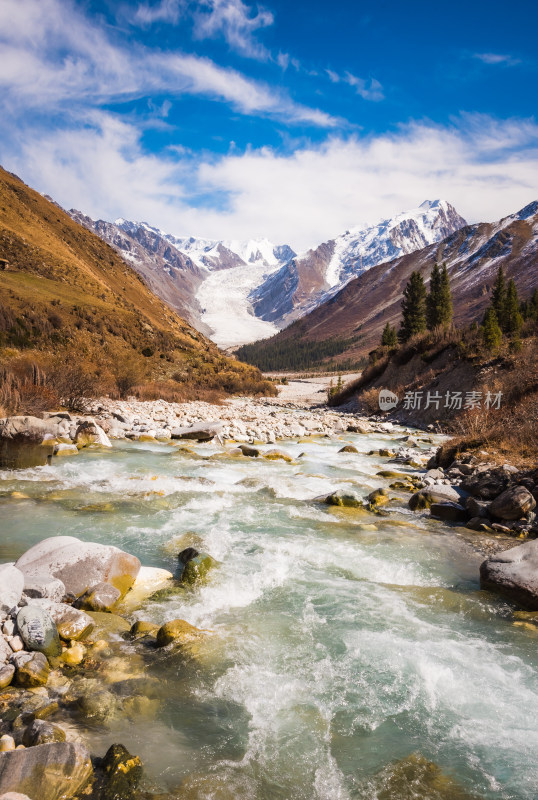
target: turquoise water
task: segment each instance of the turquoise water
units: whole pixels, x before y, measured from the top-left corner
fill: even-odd
[[[332,510],[311,500],[336,488],[354,488],[364,494],[389,482],[374,475],[388,460],[366,454],[370,449],[391,446],[391,435],[280,443],[279,448],[298,459],[296,463],[211,456],[223,448],[198,444],[190,454],[165,444],[117,444],[111,452],[85,452],[47,467],[0,475],[1,561],[11,560],[43,537],[62,534],[111,543],[137,554],[144,564],[175,569],[177,552],[192,543],[221,562],[205,586],[150,602],[133,617],[161,622],[179,617],[210,631],[196,658],[187,661],[178,654],[146,656],[146,675],[158,679],[159,708],[153,716],[142,713],[78,731],[97,754],[118,740],[143,759],[149,781],[179,797],[254,800],[340,800],[405,796],[392,789],[383,795],[388,766],[417,753],[434,762],[470,794],[484,798],[535,798],[538,793],[538,638],[530,629],[514,626],[510,607],[478,589],[478,568],[482,557],[469,545],[469,533],[408,512],[404,494],[386,518]],[[353,443],[361,454],[337,454],[344,441]]]

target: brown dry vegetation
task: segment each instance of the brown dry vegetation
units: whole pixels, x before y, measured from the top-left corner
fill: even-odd
[[[159,386],[169,397],[173,386],[180,397],[219,397],[235,393],[273,394],[275,390],[257,369],[225,356],[213,344],[184,321],[150,291],[140,277],[106,243],[74,221],[61,209],[28,187],[17,178],[0,169],[0,258],[9,261],[8,270],[0,270],[0,403],[7,412],[36,412],[61,403],[75,408],[84,396],[106,393],[125,397],[135,386],[143,394],[151,384],[154,395],[159,396]]]
[[[497,352],[492,354],[484,349],[479,331],[461,330],[440,331],[416,336],[407,344],[389,351],[379,348],[372,353],[372,362],[358,380],[344,387],[342,391],[331,399],[331,406],[354,401],[364,413],[379,413],[378,394],[380,388],[388,388],[402,398],[407,391],[439,392],[460,391],[503,392],[500,409],[479,409],[451,412],[442,408],[416,411],[401,411],[401,404],[394,415],[403,422],[420,426],[432,423],[455,437],[446,446],[451,453],[472,449],[483,449],[512,463],[522,465],[536,465],[538,458],[538,329],[536,323],[526,323],[518,340],[505,340]]]

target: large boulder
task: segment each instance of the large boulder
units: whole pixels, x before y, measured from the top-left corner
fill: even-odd
[[[481,588],[496,592],[508,600],[518,604],[530,610],[538,610],[538,540],[532,540],[511,549],[495,554],[482,563],[480,567],[480,582]]]
[[[75,537],[59,536],[46,539],[29,549],[14,565],[26,576],[49,574],[59,579],[64,583],[67,593],[79,597],[91,587],[103,582],[111,584],[118,589],[122,597],[134,582],[140,569],[139,559],[113,546],[89,542],[83,542]]]
[[[536,502],[533,496],[528,489],[519,485],[508,488],[493,500],[489,507],[489,513],[494,517],[505,520],[518,520],[524,517],[536,507]]]
[[[49,658],[58,657],[62,651],[61,643],[55,623],[47,612],[38,605],[29,605],[20,609],[17,615],[17,627],[27,650],[40,652]]]
[[[201,442],[210,441],[222,432],[223,424],[218,421],[209,421],[205,422],[196,423],[190,426],[177,428],[171,430],[171,438],[177,440],[185,439],[190,440],[195,440]]]
[[[102,428],[92,420],[85,420],[79,424],[75,433],[75,442],[78,448],[86,447],[91,445],[111,448],[112,446],[109,438]]]
[[[0,753],[0,793],[15,792],[26,795],[34,800],[62,800],[78,796],[92,780],[93,770],[89,753],[84,745],[64,742],[39,745],[25,749]]]
[[[430,508],[433,503],[443,503],[448,502],[459,503],[463,493],[452,486],[441,484],[437,484],[420,489],[409,498],[408,504],[411,510],[420,510]]]
[[[20,602],[24,588],[25,579],[23,574],[17,567],[10,563],[6,564],[0,564],[0,621],[4,619]]]
[[[53,451],[56,426],[50,422],[31,416],[15,416],[0,419],[0,469],[18,469],[46,465],[48,457]]]
[[[459,522],[464,522],[468,519],[469,515],[465,508],[457,503],[451,502],[444,502],[440,503],[431,503],[430,510],[431,515],[444,521]]]
[[[475,497],[482,500],[492,500],[505,490],[508,486],[512,477],[512,473],[503,467],[498,467],[477,472],[465,477],[461,484],[462,488]]]

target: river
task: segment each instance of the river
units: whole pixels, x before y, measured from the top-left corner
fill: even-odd
[[[223,448],[197,444],[188,451],[166,444],[116,443],[112,451],[87,451],[45,467],[0,475],[1,532],[0,561],[13,560],[35,542],[58,533],[114,544],[138,555],[144,564],[175,569],[178,551],[194,543],[221,562],[205,585],[149,602],[133,616],[161,623],[178,617],[211,631],[191,661],[176,655],[146,657],[146,675],[158,680],[158,711],[151,716],[142,712],[78,730],[93,752],[102,754],[110,743],[120,741],[144,761],[148,781],[183,798],[222,800],[321,800],[477,797],[530,800],[538,794],[538,635],[513,623],[511,607],[478,589],[478,569],[482,557],[470,543],[471,534],[408,511],[405,495],[391,504],[387,518],[323,506],[312,499],[333,489],[354,487],[364,494],[389,482],[375,475],[388,460],[367,452],[391,444],[402,432],[387,434],[282,442],[278,446],[296,459],[295,463],[215,456]],[[444,773],[438,794],[417,784],[411,794],[405,776],[413,753],[437,764]],[[355,444],[360,454],[337,453],[344,441]]]

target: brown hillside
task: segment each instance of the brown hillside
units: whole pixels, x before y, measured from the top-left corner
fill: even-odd
[[[226,357],[208,340],[178,316],[150,291],[139,275],[96,235],[83,228],[58,206],[31,189],[15,176],[0,168],[0,258],[8,263],[5,269],[0,262],[0,371],[14,365],[21,353],[46,366],[63,356],[87,365],[88,370],[103,377],[107,388],[113,390],[126,385],[125,370],[131,373],[131,383],[174,379],[174,385],[185,390],[263,391],[267,386],[256,369]]]

